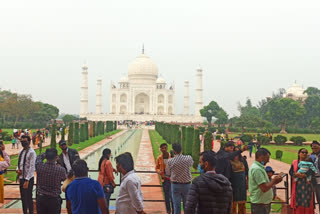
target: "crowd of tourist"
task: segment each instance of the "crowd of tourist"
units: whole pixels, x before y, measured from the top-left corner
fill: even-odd
[[[156,158],[156,171],[160,176],[164,194],[165,204],[167,214],[180,214],[183,209],[185,214],[202,213],[209,213],[242,214],[246,213],[246,207],[248,192],[251,204],[251,214],[269,214],[271,210],[271,203],[277,196],[276,185],[280,183],[286,174],[282,172],[276,173],[271,166],[266,166],[269,161],[271,152],[264,148],[258,148],[255,154],[255,160],[249,168],[246,158],[242,153],[250,148],[250,145],[239,145],[235,142],[229,141],[216,153],[212,151],[205,151],[200,154],[199,167],[200,176],[192,179],[191,169],[194,163],[191,156],[182,154],[183,149],[181,144],[176,143],[172,144],[173,153],[168,153],[168,145],[164,143],[160,145],[161,154]],[[121,174],[121,181],[118,194],[116,196],[116,213],[144,213],[143,196],[141,189],[141,182],[134,170],[134,163],[132,155],[127,152],[115,157],[116,167],[111,166],[111,149],[104,149],[97,165],[99,173],[97,181],[88,177],[88,167],[86,162],[80,159],[79,152],[69,147],[63,139],[59,143],[61,154],[54,148],[46,149],[45,153],[37,156],[31,145],[31,139],[29,135],[25,134],[18,137],[23,148],[19,153],[16,172],[21,196],[23,213],[33,213],[33,195],[34,177],[35,171],[37,176],[36,200],[37,213],[41,214],[60,213],[62,204],[61,193],[65,191],[67,213],[109,213],[110,198],[116,188],[115,175]],[[290,205],[294,214],[313,214],[315,207],[314,200],[320,201],[320,143],[314,140],[311,145],[312,154],[308,156],[308,150],[302,147],[298,152],[298,159],[294,160],[289,171],[292,189]],[[4,203],[4,187],[3,174],[10,165],[10,158],[5,149],[5,145],[0,140],[0,203]]]

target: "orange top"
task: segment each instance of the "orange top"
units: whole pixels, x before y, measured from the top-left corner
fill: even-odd
[[[155,167],[158,174],[162,174],[164,173],[166,168],[166,164],[164,163],[163,154],[162,154],[158,156],[156,162],[156,167]],[[171,157],[169,152],[169,154],[168,159],[172,158]]]
[[[101,171],[99,172],[98,181],[101,185],[103,188],[103,185],[108,184],[110,184],[111,181],[114,181],[113,168],[110,160],[105,159],[101,164]]]

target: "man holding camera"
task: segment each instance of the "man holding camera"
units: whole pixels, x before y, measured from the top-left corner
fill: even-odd
[[[37,214],[53,214],[61,212],[61,203],[62,201],[60,196],[61,192],[61,182],[66,179],[66,172],[64,168],[55,164],[58,157],[57,149],[53,148],[48,148],[46,152],[38,156],[36,160],[37,182]],[[43,164],[44,159],[48,160]]]

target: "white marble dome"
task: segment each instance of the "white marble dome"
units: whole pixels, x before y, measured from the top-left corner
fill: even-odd
[[[149,57],[144,54],[142,54],[136,58],[130,65],[129,63],[128,72],[129,81],[137,79],[135,80],[151,80],[156,81],[158,77],[158,70],[157,66]]]
[[[306,99],[308,96],[305,92],[304,94],[305,89],[301,86],[295,83],[290,87],[288,88],[286,92],[283,96],[284,97],[286,97],[291,98],[295,100],[302,100],[302,101]]]
[[[164,78],[160,76],[156,81],[157,84],[165,84],[166,82]]]

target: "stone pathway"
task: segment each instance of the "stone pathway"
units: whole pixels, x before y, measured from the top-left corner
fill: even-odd
[[[135,171],[155,171],[155,163],[153,153],[152,145],[150,140],[149,133],[148,129],[143,129],[142,137],[139,150],[135,164]],[[161,187],[142,187],[143,196],[145,200],[162,200],[164,199]],[[164,202],[144,202],[144,207],[145,207],[144,211],[149,214],[150,213],[166,213],[165,204]],[[159,175],[155,173],[137,173],[141,180],[142,185],[160,185]]]

